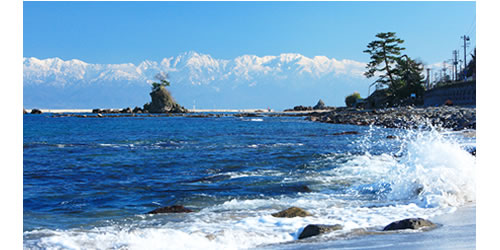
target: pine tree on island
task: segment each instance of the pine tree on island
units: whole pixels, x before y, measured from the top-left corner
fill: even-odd
[[[163,72],[159,72],[154,78],[160,82],[152,82],[152,90],[150,94],[152,102],[144,104],[144,110],[150,113],[184,113],[189,112],[185,108],[178,104],[173,98],[171,94],[166,88],[166,87],[170,86],[170,82],[168,80],[168,75]]]

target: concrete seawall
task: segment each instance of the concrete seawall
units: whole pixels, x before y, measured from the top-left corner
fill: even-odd
[[[448,100],[452,101],[453,105],[466,106],[476,106],[476,80],[440,87],[429,90],[424,93],[424,107],[433,106],[437,106],[442,105]]]

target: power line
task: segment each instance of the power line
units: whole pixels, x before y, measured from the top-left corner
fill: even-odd
[[[468,30],[468,32],[466,33],[469,37],[471,35],[473,30],[475,30],[476,24],[475,26],[476,22],[476,15],[474,15],[473,21],[471,25]]]

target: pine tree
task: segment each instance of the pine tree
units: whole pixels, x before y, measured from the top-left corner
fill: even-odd
[[[167,74],[163,72],[159,72],[155,77],[155,79],[159,80],[161,82],[153,82],[152,85],[152,92],[154,92],[158,90],[162,87],[165,87],[170,86],[170,82],[166,79],[168,78],[168,74]]]
[[[375,36],[380,40],[371,41],[367,46],[369,49],[362,51],[371,55],[371,60],[366,67],[368,71],[363,74],[368,78],[374,77],[377,72],[382,72],[376,82],[387,86],[391,89],[397,89],[396,72],[395,65],[400,57],[401,51],[406,48],[398,46],[405,41],[396,37],[394,32],[389,32],[385,33],[379,33]]]

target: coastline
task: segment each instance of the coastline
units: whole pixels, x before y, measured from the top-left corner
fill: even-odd
[[[270,109],[261,109],[256,108],[252,109],[188,109],[188,113],[267,113],[290,114],[300,114],[321,113],[330,112],[331,109],[318,110],[310,111],[282,111]],[[92,109],[37,109],[45,113],[92,113]],[[29,114],[34,109],[25,109]],[[111,108],[108,110],[122,110],[118,108],[115,109]]]
[[[101,117],[133,117],[137,114],[147,115],[152,117],[175,116],[196,117],[201,118],[231,116],[244,117],[301,116],[310,121],[317,122],[337,124],[346,124],[366,126],[379,126],[389,128],[394,128],[415,129],[433,126],[433,127],[460,130],[476,129],[476,107],[470,107],[447,106],[429,107],[418,107],[408,106],[404,107],[379,109],[367,109],[339,108],[297,111],[293,110],[277,111],[270,109],[192,109],[185,113],[135,113],[130,110],[126,111],[116,109],[109,113],[97,113],[89,109],[41,109],[41,113],[55,114],[54,117],[67,116],[73,116],[85,118]],[[32,110],[24,110],[29,114]]]

